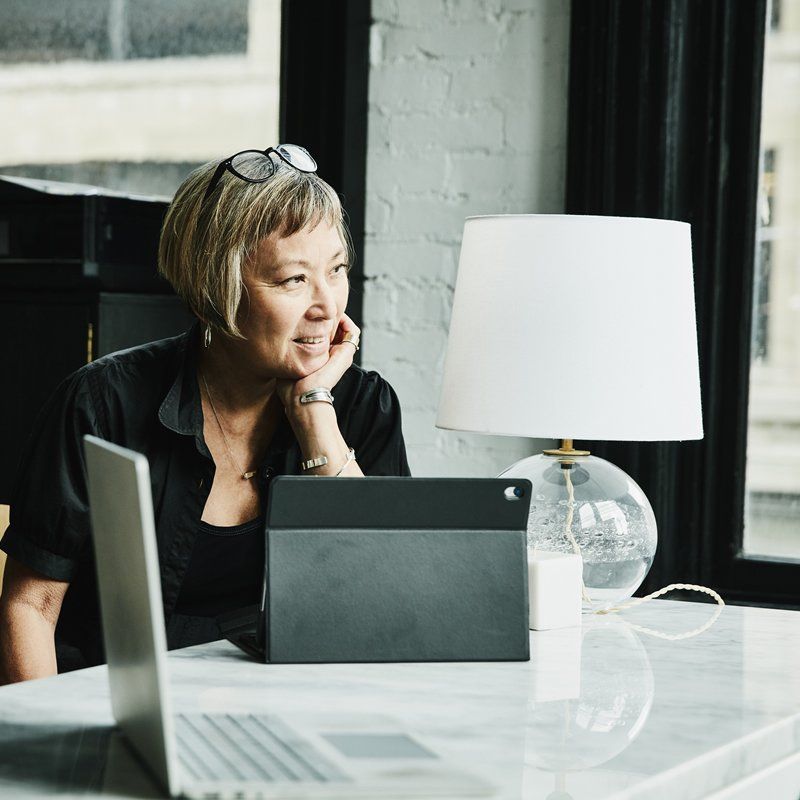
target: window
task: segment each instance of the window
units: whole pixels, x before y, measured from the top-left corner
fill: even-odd
[[[773,0],[766,37],[762,96],[761,163],[756,230],[751,359],[748,418],[745,520],[743,550],[749,555],[800,559],[800,0],[784,0],[779,5]]]
[[[573,0],[571,7],[570,99],[566,207],[570,213],[629,215],[683,220],[691,223],[705,436],[697,443],[595,443],[589,448],[626,470],[648,494],[659,524],[659,547],[645,590],[687,580],[716,588],[728,601],[800,607],[800,541],[798,408],[800,251],[797,247],[800,206],[799,104],[800,92],[800,0],[691,3],[674,0],[656,4],[626,3],[613,0]]]
[[[0,127],[0,173],[92,184],[130,192],[171,196],[187,172],[198,164],[249,147],[277,142],[279,97],[280,0],[10,0],[5,4],[0,35],[0,118],[14,122]]]

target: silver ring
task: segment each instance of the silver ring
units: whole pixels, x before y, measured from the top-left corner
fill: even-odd
[[[302,404],[306,404],[314,402],[325,402],[333,404],[334,400],[332,393],[326,388],[322,387],[318,387],[307,391],[300,395],[299,402]]]

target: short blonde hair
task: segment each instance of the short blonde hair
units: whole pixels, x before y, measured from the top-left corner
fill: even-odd
[[[262,183],[249,183],[226,171],[211,196],[204,202],[205,193],[219,162],[210,162],[192,171],[178,189],[168,209],[162,226],[158,256],[158,269],[197,317],[235,337],[243,338],[236,320],[243,293],[242,277],[250,257],[262,239],[275,232],[284,237],[324,221],[336,228],[347,252],[347,264],[352,265],[353,255],[352,243],[339,197],[330,185],[314,173],[301,172],[273,157],[276,168],[274,174]],[[267,177],[268,167],[261,165],[261,176]],[[255,177],[258,173],[251,169],[248,174]]]

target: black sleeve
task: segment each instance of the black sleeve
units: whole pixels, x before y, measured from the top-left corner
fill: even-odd
[[[18,469],[10,507],[10,525],[0,543],[0,548],[16,560],[49,578],[66,581],[72,580],[81,560],[87,557],[87,543],[90,532],[86,476],[82,437],[86,432],[106,438],[100,429],[91,395],[86,368],[64,380],[40,412],[28,441]]]
[[[354,448],[357,461],[363,473],[369,476],[411,476],[402,433],[400,404],[396,394],[388,382],[375,372],[365,372],[362,377],[349,411],[345,437],[348,445]]]

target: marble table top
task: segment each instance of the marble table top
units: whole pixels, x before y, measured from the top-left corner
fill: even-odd
[[[170,682],[175,710],[277,713],[291,720],[291,714],[324,711],[331,714],[383,714],[435,746],[449,761],[496,786],[496,798],[615,799],[705,798],[776,764],[794,760],[800,748],[800,612],[727,606],[708,629],[690,638],[670,640],[652,633],[674,635],[700,628],[715,616],[715,605],[656,600],[612,616],[584,617],[582,627],[531,633],[531,662],[320,665],[267,665],[255,663],[226,641],[169,653]],[[118,797],[156,797],[160,794],[113,730],[106,667],[98,667],[0,689],[0,797],[103,795]]]

